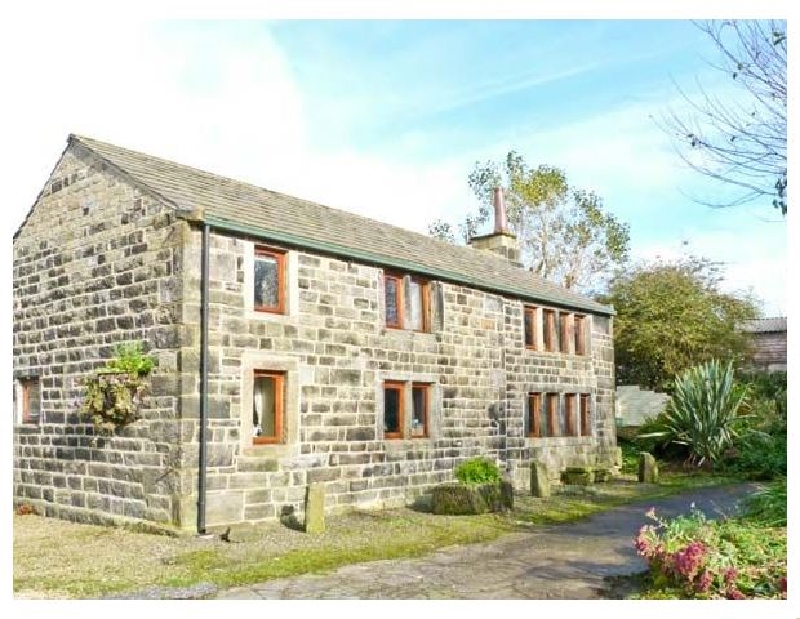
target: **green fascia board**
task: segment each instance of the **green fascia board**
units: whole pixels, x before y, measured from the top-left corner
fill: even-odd
[[[282,243],[299,248],[305,248],[319,251],[326,254],[350,260],[355,259],[371,265],[391,268],[469,286],[486,291],[503,293],[524,300],[535,302],[545,301],[563,308],[607,315],[615,315],[613,307],[570,304],[544,295],[534,297],[528,292],[500,284],[488,286],[471,278],[442,269],[427,267],[413,262],[394,259],[373,253],[323,241],[309,239],[278,231],[269,230],[220,218],[213,215],[205,214],[202,221],[213,228],[250,236],[263,240]]]

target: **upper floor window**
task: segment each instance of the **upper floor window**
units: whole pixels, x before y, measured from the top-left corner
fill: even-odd
[[[39,422],[41,411],[41,398],[40,383],[37,377],[19,379],[18,384],[17,418],[19,423],[24,423],[35,424]]]
[[[555,310],[549,309],[543,309],[543,320],[544,324],[543,337],[545,351],[550,352],[554,352],[556,349],[556,314]]]
[[[559,350],[564,353],[570,353],[570,343],[571,337],[570,326],[571,328],[570,321],[571,315],[562,311],[559,315]]]
[[[430,332],[430,305],[429,284],[427,280],[414,276],[405,276],[397,274],[386,273],[384,277],[385,297],[386,326],[390,328],[411,330],[423,332]]]
[[[586,355],[586,325],[585,316],[581,315],[574,315],[574,327],[573,325],[574,333],[574,355]]]
[[[253,444],[270,444],[283,442],[285,387],[285,372],[255,370],[253,380]]]
[[[285,253],[262,247],[256,247],[254,259],[254,300],[253,307],[255,311],[281,314],[285,313],[285,292],[284,288],[285,276]]]
[[[537,343],[537,308],[529,306],[524,306],[524,339],[525,347],[536,351]]]

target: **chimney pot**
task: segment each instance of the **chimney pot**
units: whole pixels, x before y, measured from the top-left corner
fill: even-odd
[[[497,233],[507,233],[507,219],[502,187],[495,187],[493,191],[494,219],[495,219],[494,232]]]

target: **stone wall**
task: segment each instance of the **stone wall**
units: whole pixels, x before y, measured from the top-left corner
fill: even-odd
[[[255,314],[248,305],[253,242],[212,233],[210,271],[210,408],[207,522],[211,526],[239,521],[272,518],[287,510],[301,511],[306,483],[326,481],[328,508],[334,510],[350,506],[397,505],[407,502],[433,485],[452,479],[453,466],[474,455],[487,455],[510,467],[527,465],[531,456],[548,458],[553,463],[597,458],[598,446],[613,445],[613,368],[608,320],[598,321],[592,331],[590,358],[527,353],[522,347],[522,304],[500,296],[446,283],[432,283],[432,333],[419,333],[384,328],[382,269],[294,250],[287,254],[287,315]],[[596,398],[597,416],[592,439],[543,439],[544,445],[521,439],[523,392],[538,381],[556,387],[589,387]],[[383,380],[419,381],[433,384],[431,436],[427,439],[382,440]],[[279,446],[252,446],[250,417],[252,396],[249,376],[253,369],[286,371],[288,444]],[[181,358],[192,359],[199,336],[199,270],[184,269],[186,337]],[[184,445],[186,474],[196,480],[198,433]],[[201,234],[195,229],[184,257],[186,264],[199,264]],[[184,420],[198,405],[199,383],[183,394]],[[191,510],[195,502],[186,495],[184,509]],[[507,423],[511,439],[502,437]]]
[[[132,186],[79,146],[70,146],[60,160],[13,244],[13,378],[39,377],[42,416],[37,424],[20,424],[15,405],[13,482],[15,500],[37,505],[44,514],[80,520],[126,518],[171,522],[178,519],[172,499],[178,479],[172,472],[179,453],[178,426],[177,342],[181,298],[174,276],[180,261],[182,240],[171,210]],[[143,412],[145,419],[110,439],[95,438],[92,427],[77,416],[83,393],[79,381],[111,357],[118,342],[144,341],[159,363]]]

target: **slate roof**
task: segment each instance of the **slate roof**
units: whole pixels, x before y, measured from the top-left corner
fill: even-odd
[[[323,249],[331,254],[387,267],[404,268],[408,271],[532,301],[537,301],[604,314],[613,314],[612,308],[544,280],[525,269],[516,267],[502,258],[464,246],[458,246],[421,234],[354,214],[224,177],[166,160],[81,136],[70,135],[68,145],[77,142],[178,209],[187,210],[202,209],[204,221],[231,231],[235,230],[275,242],[287,241],[299,247]]]
[[[748,332],[755,333],[783,332],[787,331],[787,317],[769,317],[771,318],[758,319],[747,322],[743,325],[742,330]]]

